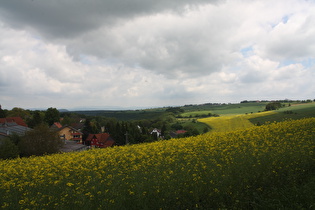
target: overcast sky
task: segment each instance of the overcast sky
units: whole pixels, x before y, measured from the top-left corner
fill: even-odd
[[[61,108],[94,107],[155,107],[207,103],[239,102],[243,100],[308,99],[315,99],[315,0],[176,0],[129,0],[22,0],[0,0],[0,103],[5,110],[15,107],[28,108],[45,108],[52,107]]]

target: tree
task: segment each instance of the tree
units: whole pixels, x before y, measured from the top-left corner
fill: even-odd
[[[7,159],[14,158],[18,157],[19,153],[19,150],[17,146],[8,138],[2,138],[4,139],[0,139],[0,159]]]
[[[50,130],[49,128],[46,124],[42,124],[32,129],[34,130],[29,131],[23,136],[18,144],[18,146],[21,152],[21,156],[42,155],[46,154],[50,154],[59,152],[63,142],[62,141],[59,137],[59,133],[56,131]]]
[[[168,108],[164,111],[169,112],[176,114],[183,113],[186,111],[180,107],[170,107]]]
[[[164,138],[166,131],[166,124],[164,123],[161,129],[161,136],[163,136]]]
[[[55,108],[51,108],[53,107],[49,108],[48,108],[45,113],[45,117],[44,120],[50,127],[53,123],[58,122],[60,121],[60,115],[59,111]]]
[[[279,102],[270,102],[272,103],[268,103],[265,108],[265,111],[276,110],[282,107],[282,104]]]
[[[75,122],[73,118],[72,119],[69,115],[65,115],[63,118],[62,122],[60,123],[63,125],[70,125]]]
[[[20,117],[25,120],[26,119],[30,116],[30,114],[29,110],[25,110],[21,108],[15,107],[10,111],[9,110],[8,116],[11,117]]]
[[[14,133],[10,135],[9,138],[13,144],[14,143],[16,145],[18,145],[19,141],[20,143],[21,137],[22,136],[17,135],[19,134]]]
[[[6,117],[6,113],[5,112],[2,108],[0,104],[0,118],[5,118]]]
[[[33,128],[43,123],[43,119],[41,115],[41,112],[37,110],[32,113],[32,117],[28,118],[27,121],[27,125],[31,128]]]

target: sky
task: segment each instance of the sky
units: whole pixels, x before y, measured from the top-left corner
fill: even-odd
[[[244,100],[276,100],[287,99],[296,100],[315,99],[315,0],[309,0],[172,0],[129,0],[44,0],[0,0],[0,103],[4,109],[21,108],[46,108],[50,107],[72,109],[94,108],[123,109],[147,107],[179,106],[189,104],[216,103],[237,103]]]

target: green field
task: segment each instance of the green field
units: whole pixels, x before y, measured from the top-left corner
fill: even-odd
[[[189,107],[184,107],[185,113],[182,114],[182,116],[187,117],[191,116],[193,117],[197,115],[207,114],[209,113],[221,115],[242,114],[260,112],[258,111],[263,111],[267,103],[266,102],[262,102],[260,103],[248,103],[232,104],[212,105],[195,106]]]
[[[315,103],[309,103],[305,104],[298,104],[290,106],[287,106],[278,110],[276,110],[274,115],[263,116],[249,119],[253,124],[263,124],[267,122],[274,122],[274,121],[278,122],[290,119],[300,119],[304,118],[315,117]]]
[[[186,117],[198,115],[207,114],[209,113],[223,115],[237,114],[254,113],[259,111],[263,111],[267,102],[262,102],[260,103],[247,103],[231,104],[209,105],[199,105],[183,106],[181,107],[185,112],[180,115]],[[75,111],[75,113],[82,114],[90,116],[101,116],[111,118],[115,118],[119,120],[130,120],[151,119],[157,117],[163,113],[164,113],[167,107],[163,108],[156,108],[140,110],[126,110],[116,111],[104,110],[82,111]]]

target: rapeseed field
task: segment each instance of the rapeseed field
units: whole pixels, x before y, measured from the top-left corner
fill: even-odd
[[[226,209],[310,209],[315,207],[315,197],[313,191],[315,184],[314,174],[315,156],[315,118],[304,119],[251,127],[246,129],[229,132],[221,132],[209,133],[195,137],[168,140],[151,143],[103,149],[95,149],[87,151],[0,161],[0,204],[3,209],[217,209],[221,208]]]
[[[247,114],[231,115],[227,115],[219,117],[213,117],[198,119],[198,121],[206,124],[212,128],[211,132],[224,132],[231,131],[248,128],[250,127],[254,127],[255,125],[250,122],[249,119],[254,118],[271,115],[276,114],[276,112],[274,111],[266,111],[268,112],[263,112]]]

